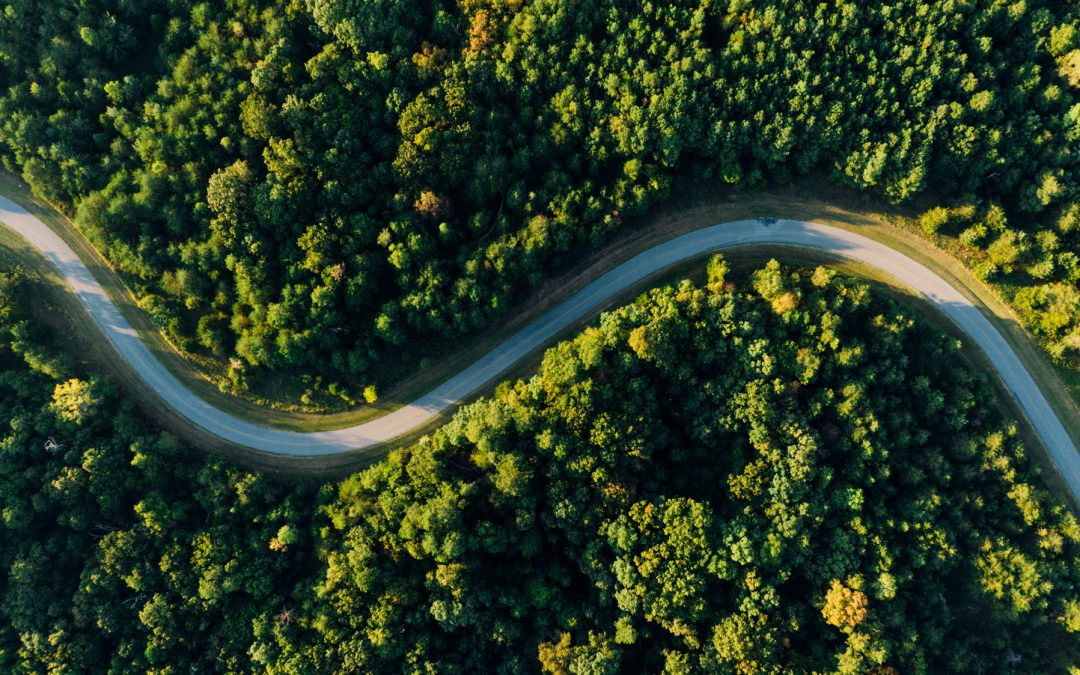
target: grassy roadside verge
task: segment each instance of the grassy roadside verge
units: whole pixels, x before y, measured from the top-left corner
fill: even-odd
[[[77,253],[106,292],[157,359],[188,388],[205,401],[233,415],[256,423],[301,431],[334,428],[334,415],[298,414],[267,408],[221,392],[210,378],[216,364],[207,359],[201,359],[180,352],[166,340],[145,311],[139,307],[134,296],[107,262],[64,216],[32,195],[24,184],[7,174],[0,173],[0,193],[18,203],[39,218],[58,234]],[[351,411],[348,419],[339,423],[337,427],[346,426],[382,415],[398,406],[380,404]],[[50,269],[49,277],[56,280]],[[126,380],[130,374],[121,378]]]
[[[24,242],[8,230],[0,228],[0,265],[19,265],[36,273],[41,283],[41,301],[35,308],[36,317],[48,325],[64,347],[65,353],[79,355],[85,366],[101,369],[143,407],[146,413],[172,432],[198,447],[223,455],[249,466],[281,476],[302,479],[336,478],[367,466],[384,456],[391,448],[410,444],[445,423],[454,412],[449,411],[387,445],[335,456],[302,458],[271,455],[228,443],[187,423],[150,390],[118,354],[96,337],[96,326],[48,265]],[[973,368],[985,373],[993,371],[982,351],[967,342],[952,323],[934,307],[873,268],[816,251],[787,247],[769,246],[732,249],[724,253],[736,278],[746,277],[763,262],[774,257],[785,263],[810,267],[824,263],[842,272],[868,280],[875,291],[897,299],[916,310],[923,320],[935,327],[962,339],[964,345],[960,355]],[[700,281],[704,274],[701,258],[680,265],[625,291],[610,303],[610,308],[624,304],[649,288],[690,278]],[[993,377],[999,393],[997,406],[1003,416],[1020,420],[1020,434],[1042,467],[1053,467],[1048,455],[1003,384]],[[536,352],[486,384],[530,376],[538,367],[543,352]],[[1061,478],[1051,468],[1041,474],[1049,488],[1064,496],[1070,494]],[[557,339],[567,339],[598,319],[594,315],[563,331]]]
[[[591,280],[631,256],[672,237],[717,222],[766,215],[813,220],[863,234],[891,246],[934,270],[980,306],[1025,363],[1075,442],[1080,447],[1080,409],[1041,350],[1008,309],[957,261],[896,224],[899,215],[873,213],[847,195],[813,185],[756,193],[703,190],[637,221],[602,249],[582,257],[576,264],[548,281],[495,330],[472,339],[432,367],[423,369],[383,395],[382,403],[328,416],[269,410],[223,394],[166,342],[110,268],[64,218],[33,199],[23,186],[11,179],[2,179],[0,190],[22,204],[59,232],[85,261],[157,357],[200,397],[227,412],[253,422],[304,431],[354,425],[397,408],[463,368],[530,321],[568,297]],[[384,447],[326,458],[283,458],[233,446],[190,426],[143,385],[142,381],[112,349],[87,338],[78,353],[89,353],[106,366],[112,376],[138,396],[168,427],[202,446],[267,470],[317,474],[340,472],[366,464],[385,453]],[[71,298],[70,307],[61,310],[69,326],[78,326],[78,335],[97,335],[91,320]],[[736,257],[760,262],[771,257],[816,264],[793,253],[780,257],[772,246],[769,251],[742,251]],[[542,357],[540,351],[493,379],[502,380],[529,373]],[[652,278],[618,296],[610,305],[620,304],[658,281]],[[387,445],[400,445],[438,425],[445,416]],[[38,271],[55,284],[54,294],[65,295],[56,277],[39,262]],[[695,261],[660,276],[679,277],[699,266]],[[908,294],[889,280],[877,279],[880,285]],[[566,330],[560,338],[577,331],[588,319]],[[864,269],[852,272],[875,280],[872,271]],[[1011,417],[1022,417],[1015,405]],[[19,243],[8,242],[15,251]]]
[[[74,249],[153,354],[172,374],[201,399],[234,416],[257,424],[301,432],[335,429],[356,425],[391,412],[419,397],[478,359],[515,332],[588,282],[592,266],[584,267],[584,273],[575,274],[570,281],[578,286],[541,294],[540,302],[523,301],[499,327],[456,342],[453,351],[443,354],[429,367],[419,368],[382,393],[378,402],[339,412],[299,412],[270,406],[275,403],[288,406],[286,402],[262,399],[258,403],[221,392],[210,378],[217,365],[212,360],[181,352],[166,340],[146,312],[138,306],[137,300],[109,264],[63,215],[34,196],[25,184],[10,175],[0,172],[0,193],[15,201],[46,223]],[[141,379],[129,368],[121,368],[114,374],[119,380]],[[45,278],[60,282],[50,270],[34,264]],[[81,310],[76,303],[73,307],[77,313]],[[16,249],[24,246],[20,239]]]

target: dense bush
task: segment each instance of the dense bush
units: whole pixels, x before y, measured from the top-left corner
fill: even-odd
[[[567,252],[589,246],[664,194],[674,176],[689,175],[753,186],[776,183],[819,169],[896,202],[930,189],[1009,214],[967,240],[990,255],[982,274],[1010,273],[1029,291],[1015,301],[1061,359],[1080,348],[1076,323],[1043,315],[1076,308],[1080,50],[1076,4],[1036,0],[1024,3],[972,2],[811,3],[803,1],[643,3],[608,0],[506,0],[417,3],[344,0],[182,0],[45,2],[10,0],[0,17],[0,158],[48,198],[72,206],[80,226],[124,273],[163,328],[182,348],[240,357],[251,365],[319,372],[362,389],[375,362],[403,361],[427,337],[461,334],[491,323],[520,291],[542,278]]]
[[[872,297],[864,286],[822,270],[796,273],[771,263],[733,290],[721,264],[711,264],[707,288],[684,284],[651,292],[550,351],[536,377],[501,386],[494,397],[469,406],[429,438],[334,486],[287,488],[202,455],[153,430],[102,380],[72,372],[27,322],[18,279],[0,278],[0,411],[7,422],[0,445],[0,590],[0,668],[11,672],[56,671],[481,672],[922,672],[1060,672],[1078,664],[1080,527],[1060,501],[1046,494],[1012,427],[1002,423],[985,380],[961,367],[954,341],[927,329],[907,310]]]

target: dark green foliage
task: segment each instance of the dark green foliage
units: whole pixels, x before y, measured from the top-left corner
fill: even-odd
[[[72,382],[84,384],[58,356],[25,310],[38,292],[22,274],[0,274],[0,517],[0,671],[9,673],[54,670],[58,672],[212,672],[249,669],[252,623],[262,617],[273,617],[299,603],[299,583],[318,566],[311,540],[310,522],[316,490],[311,487],[287,488],[204,455],[155,429],[105,381],[91,380],[97,403],[75,419],[53,405],[57,387]]]
[[[339,662],[364,671],[398,670],[402,661],[468,673],[534,669],[533,653],[553,672],[807,672],[1046,672],[1074,663],[1079,530],[1074,516],[1039,489],[1015,432],[996,421],[990,389],[957,364],[955,342],[921,327],[905,309],[870,298],[865,287],[821,270],[801,277],[772,263],[754,275],[753,294],[681,286],[652,292],[548,353],[537,377],[502,387],[494,399],[469,406],[429,440],[340,485],[338,500],[324,510],[333,525],[326,542],[327,570],[316,588],[324,601],[346,610],[304,621],[335,636],[323,668]],[[315,659],[310,632],[280,640],[276,648],[296,659]]]
[[[468,406],[436,434],[331,488],[286,488],[203,455],[154,430],[101,379],[88,388],[99,401],[75,422],[52,407],[54,391],[74,376],[41,335],[28,335],[25,283],[20,275],[0,277],[0,412],[6,421],[0,451],[0,670],[149,671],[395,672],[433,669],[450,672],[595,672],[672,670],[679,672],[1056,672],[1077,663],[1079,530],[1075,518],[1044,490],[1012,427],[1002,426],[985,382],[959,366],[955,342],[920,325],[905,309],[871,298],[866,287],[823,270],[798,274],[771,263],[734,290],[689,284],[653,291],[549,352],[535,378],[502,385],[494,398]]]
[[[943,3],[676,2],[659,4],[596,0],[514,0],[411,3],[400,0],[189,0],[42,2],[15,0],[0,15],[0,158],[49,199],[72,206],[80,225],[122,271],[174,343],[267,368],[290,367],[363,386],[373,365],[392,359],[407,368],[423,345],[487,325],[568,253],[600,242],[607,233],[663,196],[674,178],[690,175],[757,187],[818,170],[898,202],[931,188],[940,195],[1003,205],[1010,225],[969,239],[992,259],[982,274],[1012,273],[1024,292],[1013,300],[1057,358],[1080,352],[1076,321],[1060,321],[1078,297],[1077,222],[1080,33],[1075,2]],[[928,232],[944,224],[929,218]]]

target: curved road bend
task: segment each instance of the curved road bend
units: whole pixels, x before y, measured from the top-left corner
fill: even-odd
[[[233,417],[211,406],[183,386],[151,353],[74,251],[44,223],[7,198],[0,197],[0,221],[23,237],[58,269],[117,350],[166,402],[194,424],[228,441],[269,453],[298,456],[326,455],[374,446],[401,436],[472,394],[486,383],[575,323],[595,313],[621,291],[687,259],[728,247],[750,244],[792,245],[829,252],[872,266],[910,287],[946,314],[983,349],[1039,434],[1074,495],[1080,500],[1080,458],[1065,429],[1018,357],[985,316],[959,291],[919,263],[878,242],[841,229],[802,221],[765,219],[736,221],[712,226],[671,239],[627,261],[603,275],[447,381],[410,404],[377,419],[345,429],[303,433],[265,427]]]

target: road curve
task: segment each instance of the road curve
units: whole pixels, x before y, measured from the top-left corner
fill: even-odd
[[[270,428],[243,421],[211,406],[185,387],[151,353],[74,251],[50,227],[15,203],[0,196],[0,221],[23,237],[59,271],[119,353],[168,404],[194,424],[227,441],[268,453],[296,456],[328,455],[382,444],[411,431],[468,396],[570,326],[595,313],[620,292],[676,264],[713,251],[741,245],[792,245],[831,253],[872,266],[903,283],[945,313],[986,353],[999,375],[1017,399],[1076,498],[1080,500],[1080,458],[1068,434],[1026,369],[1001,334],[965,296],[923,265],[878,242],[841,229],[803,221],[767,219],[733,221],[712,226],[671,239],[627,261],[604,274],[453,377],[410,404],[377,419],[348,428],[306,433]]]

